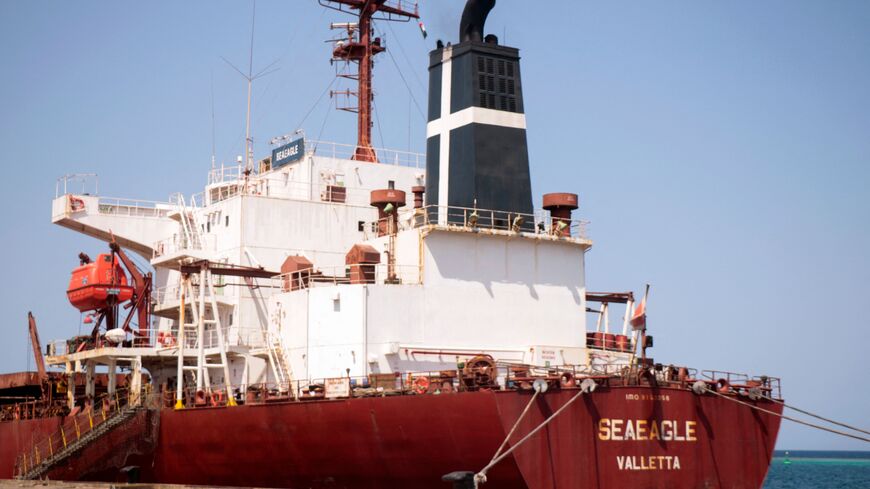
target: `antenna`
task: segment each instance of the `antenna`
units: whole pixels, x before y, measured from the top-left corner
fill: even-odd
[[[332,24],[331,29],[347,29],[347,38],[336,40],[333,48],[332,61],[343,61],[348,64],[352,62],[358,65],[358,73],[342,74],[337,76],[359,81],[357,91],[348,90],[331,92],[331,96],[343,95],[347,98],[357,97],[357,106],[340,107],[338,109],[358,113],[358,140],[353,159],[361,161],[378,162],[377,156],[371,144],[373,94],[372,89],[373,56],[386,50],[379,37],[372,38],[372,22],[375,14],[380,14],[377,20],[400,21],[406,22],[412,19],[420,19],[416,1],[388,0],[318,0],[321,6],[356,15],[359,19],[353,23]]]
[[[251,33],[249,60],[249,68],[247,74],[243,72],[224,57],[221,57],[225,62],[239,73],[247,82],[247,99],[246,122],[245,153],[245,158],[246,172],[250,173],[253,169],[253,140],[251,134],[251,109],[252,87],[253,81],[276,71],[279,68],[269,69],[276,64],[278,60],[274,61],[256,74],[253,74],[253,59],[256,7],[256,0],[254,0],[252,12]]]
[[[211,162],[212,170],[214,170],[216,166],[215,131],[215,110],[214,93],[213,70],[210,74],[211,88],[211,117],[212,127],[211,125],[212,133],[212,149]]]

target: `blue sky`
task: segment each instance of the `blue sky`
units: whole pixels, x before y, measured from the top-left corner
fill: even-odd
[[[521,50],[534,194],[569,190],[581,194],[581,217],[590,220],[595,245],[586,258],[590,290],[640,290],[646,281],[652,284],[649,312],[657,360],[713,369],[762,373],[783,377],[784,396],[795,405],[867,427],[870,393],[865,387],[870,320],[870,193],[870,3],[857,1],[617,2],[558,1],[536,2],[501,0],[491,15],[487,29]],[[0,304],[7,318],[3,327],[0,372],[27,367],[26,311],[36,313],[44,341],[76,334],[78,315],[65,299],[66,283],[79,251],[100,252],[102,244],[49,224],[55,178],[67,173],[97,172],[102,195],[161,200],[177,190],[190,194],[202,190],[211,158],[211,84],[214,80],[217,160],[230,162],[244,150],[245,81],[219,58],[246,65],[252,4],[240,1],[80,2],[0,2],[0,159],[4,171],[0,191],[6,224],[1,228],[5,277]],[[335,75],[328,62],[328,23],[349,19],[319,7],[314,0],[259,1],[257,5],[254,70],[276,61],[280,70],[255,83],[253,127],[258,158],[268,152],[267,140],[302,126],[310,137],[353,143],[354,117],[315,103]],[[414,24],[378,24],[391,54],[381,55],[376,67],[376,145],[420,151],[424,149],[426,84],[427,54],[436,39],[455,40],[462,0],[423,0],[421,8],[431,37],[425,42]],[[867,445],[785,423],[780,436],[780,448],[867,449]]]

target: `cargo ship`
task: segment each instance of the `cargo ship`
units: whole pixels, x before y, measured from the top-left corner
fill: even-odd
[[[372,32],[373,21],[418,20],[416,4],[398,0],[320,0],[321,5],[354,15],[332,47],[332,60],[346,65],[356,83],[357,142],[346,146],[289,135],[279,139],[271,154],[255,160],[249,133],[239,164],[212,168],[203,192],[188,197],[178,193],[165,202],[145,202],[70,191],[70,182],[91,178],[78,175],[61,178],[52,207],[52,223],[106,242],[107,247],[80,254],[69,281],[68,301],[81,312],[87,334],[41,344],[34,315],[28,321],[38,371],[0,375],[0,478],[178,483],[183,484],[304,488],[463,487],[532,488],[760,488],[771,461],[782,409],[779,378],[703,370],[650,357],[653,340],[646,318],[648,292],[590,292],[585,281],[585,255],[592,246],[585,221],[577,218],[577,193],[546,193],[538,210],[532,198],[519,52],[483,29],[494,0],[468,0],[456,44],[439,42],[429,56],[429,94],[426,155],[371,147],[372,59],[387,48]]]

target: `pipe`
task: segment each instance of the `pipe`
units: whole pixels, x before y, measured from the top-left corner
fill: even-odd
[[[472,41],[473,42],[483,42],[483,32],[486,19],[489,13],[495,5],[496,0],[468,0],[465,7],[461,18],[460,27],[460,42]]]

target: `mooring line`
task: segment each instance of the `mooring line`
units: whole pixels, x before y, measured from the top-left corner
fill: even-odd
[[[533,395],[507,435],[502,443],[490,461],[490,463],[497,458],[508,443],[509,440],[514,433],[517,428],[522,420],[524,418],[540,392],[540,391],[536,389]]]
[[[870,442],[870,439],[864,437],[817,425],[781,414],[768,410],[726,395],[706,387],[706,391],[721,397],[757,410],[769,414],[800,424],[832,433],[851,438],[867,442]]]
[[[515,444],[499,456],[495,458],[485,467],[475,475],[475,485],[486,482],[486,472],[496,465],[548,424],[560,414],[577,399],[583,395],[584,391],[580,390],[562,406],[549,417]]]
[[[826,418],[790,405],[778,400],[765,396],[764,398],[778,404],[793,410],[812,417],[829,423],[866,434],[870,435],[870,431],[855,427],[850,425]]]

